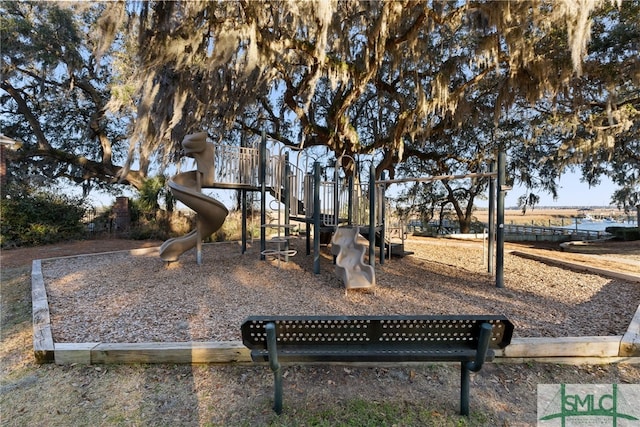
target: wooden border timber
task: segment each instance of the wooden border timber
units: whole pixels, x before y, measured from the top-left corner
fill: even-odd
[[[540,363],[546,363],[564,365],[602,365],[619,363],[617,364],[640,364],[640,357],[536,357],[534,358],[498,358],[494,359],[494,363],[506,363],[521,364],[533,362]]]
[[[85,364],[125,364],[148,363],[200,364],[223,363],[252,363],[249,352],[239,340],[228,342],[185,342],[161,343],[55,343],[55,363],[63,365],[76,363]],[[638,355],[621,355],[615,349],[620,347],[622,336],[603,337],[593,336],[587,337],[538,338],[518,338],[513,340],[511,345],[504,350],[496,352],[496,360],[504,362],[527,361],[534,361],[571,364],[625,362],[640,363]]]
[[[91,364],[173,363],[178,364],[239,363],[251,363],[250,351],[239,341],[227,342],[184,342],[160,343],[55,343],[55,364],[70,364],[74,363]],[[588,337],[536,338],[514,338],[511,344],[503,350],[496,350],[496,359],[507,362],[514,360],[543,360],[548,361],[571,360],[575,363],[585,363],[586,359],[597,360],[629,359],[629,357],[621,357],[619,350],[622,336],[603,337],[599,336]]]
[[[523,338],[513,338],[510,345],[502,350],[502,357],[513,358],[578,357],[618,357],[622,336],[585,336],[583,337],[569,337],[549,338],[545,337]]]
[[[185,342],[121,343],[61,343],[55,345],[55,364],[62,364],[79,363],[84,364],[123,364],[146,363],[197,364],[251,363],[250,351],[239,341],[231,341],[229,342]]]
[[[518,251],[511,251],[510,254],[529,259],[540,261],[545,263],[557,265],[577,271],[586,271],[604,276],[627,281],[640,283],[640,274],[616,272],[586,265],[573,263],[568,261],[564,261],[550,257]]]
[[[639,306],[633,318],[627,331],[622,338],[619,352],[620,356],[640,356],[640,306]]]
[[[32,305],[33,327],[33,338],[34,354],[37,361],[41,363],[54,361],[54,343],[52,335],[48,300],[42,273],[41,260],[34,260],[32,264]]]

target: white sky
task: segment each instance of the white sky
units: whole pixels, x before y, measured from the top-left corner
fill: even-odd
[[[580,181],[580,172],[570,172],[563,175],[560,181],[558,198],[555,201],[550,194],[538,192],[540,199],[538,207],[576,207],[599,206],[609,206],[611,197],[617,186],[607,179],[603,178],[601,184],[596,187],[591,188],[585,183]],[[234,192],[229,190],[206,189],[205,191],[208,195],[217,199],[223,203],[230,209],[234,203]],[[505,208],[517,207],[517,201],[518,197],[525,193],[525,189],[516,185],[513,189],[507,192],[505,200]],[[90,197],[95,206],[109,206],[115,202],[115,197],[110,195],[100,195],[96,193]],[[477,207],[486,207],[488,204],[488,200],[476,200]]]
[[[601,179],[601,184],[596,187],[589,188],[588,184],[580,181],[580,172],[575,173],[569,172],[561,177],[558,194],[558,198],[554,200],[551,194],[538,192],[540,199],[538,206],[565,207],[596,206],[609,206],[611,203],[611,196],[618,187],[606,178]],[[505,207],[510,207],[517,206],[517,198],[526,192],[522,187],[513,186],[515,188],[508,192],[505,198]]]

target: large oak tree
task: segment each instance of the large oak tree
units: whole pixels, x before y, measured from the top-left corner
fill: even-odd
[[[324,146],[337,155],[371,154],[376,160],[378,177],[385,170],[393,177],[402,161],[420,166],[419,174],[431,174],[444,164],[439,156],[456,154],[460,143],[483,149],[463,153],[479,168],[500,148],[513,152],[512,172],[526,183],[553,189],[553,179],[572,161],[591,159],[599,166],[589,168],[595,180],[599,172],[612,172],[614,145],[626,131],[626,141],[637,141],[637,103],[632,95],[638,89],[637,60],[637,1],[615,3],[568,1],[469,1],[451,2],[411,1],[165,2],[107,2],[100,17],[93,21],[100,29],[100,37],[79,58],[94,58],[94,66],[122,51],[127,60],[115,60],[117,75],[99,88],[106,90],[94,113],[103,118],[136,107],[127,124],[128,162],[116,171],[125,180],[145,173],[154,158],[169,159],[177,152],[183,135],[204,129],[213,137],[228,141],[265,130],[273,138],[291,146]],[[558,132],[554,123],[571,124],[581,132]],[[487,135],[506,135],[518,136],[487,141]],[[599,33],[590,40],[592,20]],[[139,171],[130,171],[133,164],[141,166]],[[474,126],[482,127],[484,131],[473,133]],[[523,127],[514,131],[518,119]],[[590,133],[592,138],[575,138]],[[488,131],[492,121],[496,132]]]
[[[6,151],[8,182],[28,182],[42,186],[60,179],[83,185],[86,192],[93,186],[109,186],[119,182],[141,189],[146,171],[130,170],[123,176],[122,171],[128,154],[129,142],[128,128],[133,116],[126,108],[110,109],[109,104],[114,95],[112,88],[118,77],[112,48],[101,61],[94,55],[95,43],[86,33],[98,34],[93,27],[103,8],[82,3],[64,4],[37,2],[5,2],[0,5],[0,18],[2,66],[0,121],[3,133],[21,143],[19,150]]]

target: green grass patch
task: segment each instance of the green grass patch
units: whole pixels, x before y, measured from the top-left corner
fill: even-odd
[[[469,418],[454,414],[442,413],[441,411],[413,403],[393,401],[381,402],[353,399],[354,400],[343,401],[336,405],[319,407],[295,408],[285,406],[283,414],[279,416],[275,415],[266,425],[273,427],[296,427],[300,426],[329,427],[340,426],[344,427],[413,426],[449,426],[456,427],[480,425],[486,425],[487,418],[484,414],[472,413]],[[252,424],[247,422],[246,427]]]
[[[2,339],[6,338],[6,334],[10,333],[15,326],[31,320],[31,300],[30,277],[30,267],[22,267],[18,268],[2,269],[0,280],[1,323],[2,327],[1,332]]]

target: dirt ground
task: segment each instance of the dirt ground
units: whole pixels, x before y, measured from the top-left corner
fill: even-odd
[[[489,363],[471,379],[471,417],[458,417],[459,374],[457,365],[445,364],[367,368],[336,366],[285,366],[284,416],[276,417],[270,409],[272,394],[272,377],[268,368],[261,366],[187,366],[165,365],[115,366],[71,366],[37,365],[32,357],[30,306],[30,263],[35,259],[157,246],[162,242],[108,239],[63,243],[35,248],[12,249],[0,253],[2,272],[2,345],[0,351],[0,426],[132,425],[231,426],[271,425],[276,426],[312,425],[485,426],[531,426],[537,424],[537,388],[539,384],[640,384],[640,364],[616,364],[570,366],[546,363]],[[616,269],[640,259],[640,242],[603,242],[583,248],[590,255],[598,254],[600,266]],[[575,258],[578,254],[560,251],[557,244],[508,244],[506,249],[538,251],[559,258]]]
[[[0,265],[3,268],[13,268],[30,264],[33,260],[46,258],[70,256],[82,254],[98,253],[160,246],[163,241],[116,239],[108,238],[103,239],[72,241],[34,247],[28,247],[5,250],[0,251]]]

